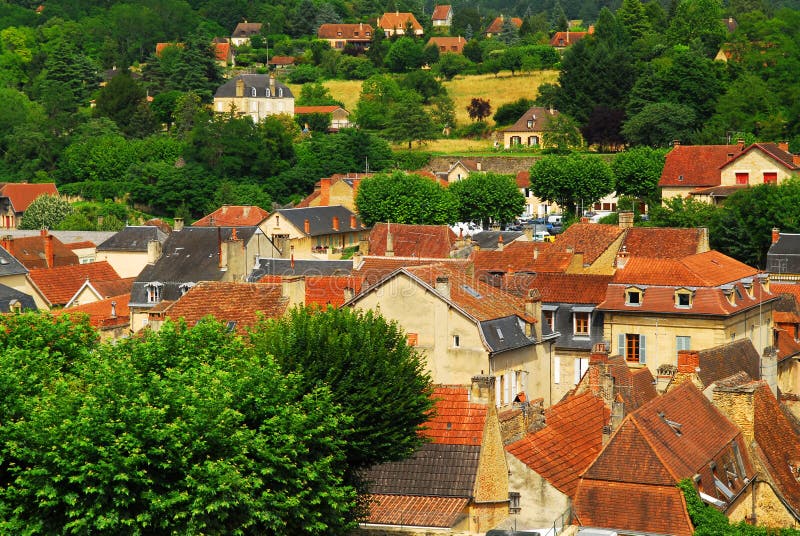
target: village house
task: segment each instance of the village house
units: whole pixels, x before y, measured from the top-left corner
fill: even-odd
[[[431,19],[433,27],[443,27],[448,28],[452,25],[453,13],[452,5],[436,5],[433,10]]]
[[[134,277],[138,276],[147,264],[149,243],[154,241],[163,245],[168,235],[156,226],[143,225],[145,226],[127,226],[97,246],[96,251],[96,260],[108,262],[122,278]],[[176,221],[176,225],[180,226],[182,221],[179,217]]]
[[[355,204],[355,200],[360,182],[364,178],[372,176],[372,173],[349,173],[347,174],[335,174],[330,177],[322,178],[315,184],[314,191],[295,206],[295,208],[303,208],[321,206],[333,206],[340,205],[345,207],[352,212],[357,212]]]
[[[455,252],[460,244],[458,237],[448,225],[416,225],[404,224],[376,223],[370,231],[365,249],[362,246],[362,253],[366,255],[409,258],[448,258]]]
[[[257,226],[266,219],[269,215],[267,211],[257,206],[251,205],[225,205],[194,222],[191,226],[198,227],[204,226],[213,227],[246,227]]]
[[[130,281],[124,281],[107,261],[37,269],[31,270],[29,275],[38,290],[46,300],[48,308],[65,306],[69,303],[76,304],[80,298],[75,295],[84,290],[87,282],[99,286],[101,290],[96,288],[88,289],[86,294],[88,300],[93,301],[107,297],[107,291],[115,294],[124,292],[130,288]]]
[[[467,41],[466,39],[460,36],[455,37],[435,36],[429,39],[427,46],[433,45],[439,50],[440,54],[450,53],[459,54],[463,54],[463,48]]]
[[[359,52],[362,52],[369,48],[373,37],[373,27],[369,24],[360,23],[356,24],[330,23],[320,25],[317,34],[318,39],[329,41],[331,48],[338,50],[342,50],[349,45]]]
[[[486,38],[490,38],[494,35],[496,35],[501,32],[506,19],[502,14],[492,21],[486,29],[484,33],[485,33]],[[517,17],[513,17],[509,19],[515,28],[519,30],[522,25],[522,19]]]
[[[274,212],[259,226],[282,253],[275,256],[290,257],[298,259],[333,259],[340,258],[344,249],[350,247],[357,248],[361,240],[366,240],[369,230],[354,213],[343,206],[320,206],[305,208],[281,209]]]
[[[30,303],[26,300],[22,301],[21,296],[28,296],[33,299],[36,309],[41,310],[50,310],[50,304],[47,299],[41,291],[29,277],[29,270],[5,249],[0,248],[0,286],[5,294],[9,296],[9,304],[11,300],[18,300],[12,306],[19,308],[25,303]],[[19,307],[15,306],[19,302]]]
[[[276,81],[273,75],[249,74],[240,74],[220,86],[215,93],[213,106],[216,113],[232,113],[238,117],[249,116],[256,123],[261,121],[268,116],[279,114],[294,115],[294,97],[290,89],[285,85]]]
[[[774,386],[777,380],[774,360],[768,351],[763,360],[750,339],[742,338],[719,346],[697,350],[679,350],[677,358],[677,365],[663,365],[658,371],[655,384],[659,393],[666,392],[689,380],[711,400],[712,392],[718,382],[729,379],[735,375],[742,375],[746,378],[756,380],[769,378]]]
[[[579,41],[588,35],[592,35],[594,32],[594,26],[589,26],[588,31],[583,32],[579,31],[559,31],[555,32],[550,40],[550,45],[562,53],[565,49]]]
[[[395,13],[387,12],[377,19],[377,23],[376,27],[382,29],[386,37],[390,37],[396,35],[405,35],[406,31],[409,27],[415,36],[421,36],[424,32],[423,28],[412,13],[408,12],[402,12],[396,11]]]
[[[4,249],[10,253],[28,269],[46,268],[58,266],[66,266],[80,264],[78,256],[68,247],[46,229],[42,229],[38,236],[20,237],[16,238],[10,235],[3,236],[0,243]]]
[[[780,283],[788,283],[792,284],[800,281],[800,234],[796,233],[783,233],[777,228],[773,228],[771,236],[771,244],[767,252],[767,259],[766,268],[769,273],[772,281]]]
[[[58,315],[69,315],[76,317],[87,315],[91,326],[95,328],[103,341],[118,340],[130,335],[130,315],[128,304],[130,297],[130,292],[124,294],[63,309],[57,312]]]
[[[546,132],[550,129],[551,122],[559,116],[559,112],[551,108],[546,108],[538,106],[534,106],[527,110],[513,125],[502,130],[503,144],[504,148],[509,149],[515,146],[523,145],[531,147],[545,147],[544,136]]]
[[[335,132],[344,128],[349,128],[353,126],[349,119],[351,113],[339,105],[322,105],[320,106],[296,106],[294,111],[296,116],[300,116],[314,114],[320,114],[329,117],[330,121],[329,132]]]
[[[492,402],[495,378],[477,375],[469,386],[436,385],[432,394],[436,407],[421,433],[427,439],[412,457],[402,461],[385,463],[366,471],[364,478],[369,483],[370,497],[369,513],[365,522],[360,525],[362,535],[389,530],[417,534],[422,530],[461,534],[483,533],[499,524],[508,517],[510,509],[508,467],[504,454],[497,412]]]
[[[24,213],[32,202],[38,197],[42,195],[51,195],[58,196],[59,193],[54,183],[38,183],[34,184],[22,183],[0,183],[0,221],[2,229],[16,229],[18,226]]]
[[[247,22],[246,20],[237,24],[231,36],[230,42],[235,46],[249,45],[252,36],[260,34],[262,30],[262,23],[257,23]]]

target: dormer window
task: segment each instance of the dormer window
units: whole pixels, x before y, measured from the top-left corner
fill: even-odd
[[[283,97],[283,89],[279,87],[278,90],[278,97],[281,98]]]
[[[366,34],[366,36],[369,36],[367,37],[371,36],[371,32],[367,31]]]
[[[270,97],[271,95],[270,89],[268,87],[265,91],[265,93],[266,97]]]
[[[736,305],[736,294],[734,285],[722,285],[721,289],[726,298],[731,305]]]
[[[692,290],[684,288],[676,289],[675,296],[675,307],[680,308],[691,308],[692,305],[694,292]]]
[[[181,296],[185,295],[189,290],[195,286],[195,282],[187,282],[179,285],[179,291]]]
[[[754,291],[753,282],[752,278],[749,278],[742,281],[742,285],[744,288],[747,295],[750,299],[754,299]]]
[[[159,282],[150,282],[145,285],[147,296],[147,303],[157,303],[161,301],[162,297],[162,292],[163,284]]]
[[[625,290],[625,301],[626,305],[631,306],[641,306],[643,297],[643,290],[639,288],[635,287],[631,287]]]
[[[533,121],[534,120],[531,119],[527,120],[527,128],[529,128],[529,129],[533,127]]]
[[[253,87],[250,92],[251,93],[251,97],[255,97],[257,96],[256,89],[257,88]]]

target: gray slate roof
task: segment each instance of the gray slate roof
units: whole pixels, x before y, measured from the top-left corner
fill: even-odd
[[[524,328],[519,317],[513,315],[506,317],[480,322],[480,328],[483,334],[484,339],[489,346],[492,353],[498,353],[532,345],[536,342],[533,338],[528,338],[525,334]]]
[[[366,471],[364,478],[369,484],[369,492],[373,494],[402,495],[421,495],[426,496],[472,498],[480,452],[480,446],[470,445],[450,445],[429,443],[423,445],[411,458],[401,461],[381,464]]]
[[[767,254],[767,269],[770,273],[777,274],[796,274],[800,273],[800,234],[780,233],[779,240],[771,245]]]
[[[294,276],[294,275],[313,276],[350,275],[353,268],[353,262],[349,260],[295,260],[293,267],[291,259],[273,258],[258,258],[256,266],[248,277],[248,282],[256,282],[263,277],[267,275]]]
[[[4,276],[25,274],[30,273],[28,269],[7,251],[4,248],[0,247],[0,277]]]
[[[163,244],[168,235],[155,226],[127,226],[120,231],[97,246],[96,251],[116,251],[139,252],[147,252],[147,243],[153,240],[157,240]]]
[[[301,232],[304,232],[304,222],[308,218],[310,230],[309,236],[317,236],[335,234],[348,233],[367,229],[360,227],[361,223],[360,218],[356,218],[356,229],[350,226],[350,219],[353,214],[350,210],[343,206],[337,205],[335,206],[323,206],[303,208],[285,209],[279,210],[275,212],[287,220]],[[339,231],[333,230],[333,218],[334,216],[339,218]]]
[[[471,239],[479,246],[481,250],[496,250],[498,246],[498,241],[500,236],[503,236],[504,245],[506,245],[523,235],[524,233],[520,231],[480,231],[472,235]]]
[[[274,85],[275,89],[267,97],[267,90],[270,86],[269,75],[253,74],[242,74],[233,78],[218,88],[215,94],[215,98],[236,98],[236,84],[239,79],[244,80],[244,97],[253,97],[251,90],[255,88],[255,98],[294,98],[290,89],[285,85],[279,82],[275,81]]]
[[[11,312],[11,304],[12,300],[18,301],[21,305],[23,311],[27,310],[36,311],[38,309],[32,296],[7,286],[0,284],[0,313],[7,313]]]
[[[185,227],[179,231],[173,231],[167,238],[162,247],[162,255],[155,264],[146,266],[135,281],[131,293],[130,303],[138,305],[153,305],[147,303],[146,284],[152,282],[162,283],[162,300],[176,300],[181,296],[180,287],[181,283],[196,283],[200,281],[220,281],[226,272],[219,269],[219,241],[231,238],[233,227]],[[236,227],[237,237],[247,244],[259,228],[253,227]]]
[[[117,233],[113,231],[67,231],[51,230],[49,233],[65,244],[88,241],[98,245]],[[15,238],[39,236],[41,231],[35,230],[3,229],[1,235],[9,235]]]

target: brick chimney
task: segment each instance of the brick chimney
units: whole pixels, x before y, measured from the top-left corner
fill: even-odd
[[[11,252],[13,237],[10,235],[4,235],[2,238],[2,246],[6,251]]]
[[[715,407],[728,417],[742,432],[742,438],[747,446],[754,441],[754,421],[755,417],[754,400],[754,394],[759,384],[758,382],[751,382],[746,384],[737,386],[717,385],[713,388],[713,394],[712,401]]]
[[[709,235],[709,231],[708,227],[699,227],[698,230],[699,235],[698,240],[697,253],[702,253],[710,251]]]
[[[680,140],[676,139],[672,142],[673,147],[679,147],[680,145]]]
[[[333,216],[332,219],[332,229],[335,231],[339,231],[339,219],[337,216]]]
[[[304,233],[306,234],[310,234],[310,221],[309,219],[305,219],[304,222]]]
[[[504,242],[503,235],[501,234],[498,236],[497,251],[502,252],[504,249]]]
[[[624,229],[632,228],[633,226],[634,215],[632,211],[620,211],[619,214],[619,228]]]
[[[437,276],[435,283],[435,290],[441,295],[447,299],[450,299],[450,284],[449,277],[445,276]]]
[[[353,194],[353,199],[355,200],[357,195],[361,180],[360,178],[354,178],[352,184]]]
[[[320,181],[320,199],[319,206],[329,206],[330,202],[330,196],[331,178],[321,178]]]
[[[527,333],[528,330],[526,328],[526,335],[533,336],[537,340],[542,340],[542,326],[541,324],[542,316],[541,295],[539,290],[534,288],[535,289],[529,289],[525,302],[525,314],[536,321],[528,325],[529,328],[532,328],[531,333]]]
[[[777,143],[777,144],[780,149],[788,153],[789,151],[789,145],[788,141],[781,141]]]
[[[743,138],[739,138],[738,140],[737,138],[737,147],[739,151],[745,150],[744,149],[745,145],[745,141]]]
[[[53,236],[49,233],[47,229],[43,229],[39,232],[43,238],[44,246],[44,255],[46,264],[48,268],[54,267],[54,259],[53,240]]]
[[[678,372],[692,374],[696,372],[699,368],[699,352],[692,350],[680,350],[678,353]]]
[[[363,256],[361,252],[360,251],[356,251],[352,256],[353,266],[353,270],[358,270],[362,264],[363,262]]]
[[[595,364],[608,364],[608,350],[607,346],[605,342],[600,342],[594,344],[591,351],[589,363],[590,365]]]
[[[351,229],[355,229],[354,230],[358,228],[357,223],[357,219],[355,215],[353,213],[350,217],[350,225]]]
[[[777,243],[780,237],[780,229],[776,227],[773,227],[772,230],[771,239],[771,243],[773,244]]]

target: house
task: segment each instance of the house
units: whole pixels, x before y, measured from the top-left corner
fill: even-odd
[[[300,116],[312,114],[322,114],[330,117],[330,124],[329,131],[335,132],[343,128],[349,128],[353,126],[349,120],[350,112],[338,105],[326,105],[322,106],[295,106],[295,115]]]
[[[525,112],[513,125],[502,130],[503,144],[506,149],[519,145],[525,145],[531,147],[544,147],[545,145],[543,138],[545,132],[549,131],[551,123],[555,118],[559,116],[559,112],[551,108],[547,108],[535,106]]]
[[[214,110],[218,113],[232,113],[238,116],[249,116],[256,123],[271,115],[280,114],[294,115],[294,97],[290,89],[280,82],[276,82],[274,76],[270,75],[250,74],[239,74],[218,88],[214,96]]]
[[[269,58],[267,64],[274,69],[285,69],[295,64],[295,58],[292,56],[288,56],[276,55]]]
[[[246,21],[237,24],[231,36],[230,42],[235,46],[249,45],[251,37],[254,35],[260,34],[262,30],[262,23],[250,23]]]
[[[96,260],[108,262],[122,278],[137,277],[148,263],[148,251],[152,248],[159,249],[164,243],[168,235],[157,227],[148,225],[134,226],[128,225],[96,247]],[[180,224],[180,218],[176,221]]]
[[[622,534],[668,534],[676,536],[690,536],[694,531],[682,491],[675,484],[685,479],[691,479],[705,501],[715,505],[731,517],[748,510],[754,501],[752,483],[756,473],[751,463],[743,433],[731,422],[689,381],[663,396],[652,399],[637,410],[627,415],[596,458],[582,474],[575,494],[574,513],[579,526],[614,530]]]
[[[476,160],[463,158],[453,163],[446,172],[446,179],[448,184],[460,181],[467,178],[470,173],[483,171],[481,162]]]
[[[387,12],[377,19],[377,27],[383,30],[386,37],[390,37],[396,35],[404,35],[409,26],[415,36],[421,36],[424,32],[423,28],[412,13],[408,12],[402,12],[396,11],[395,13]]]
[[[484,33],[487,38],[491,38],[494,34],[495,35],[499,34],[502,30],[505,20],[504,16],[500,14],[500,16],[494,19],[486,29]],[[519,30],[522,25],[522,19],[517,17],[513,17],[509,19],[515,28]]]
[[[0,183],[0,219],[3,229],[16,229],[25,211],[32,202],[38,197],[42,195],[50,195],[59,196],[55,183],[39,183],[35,184],[21,183]]]
[[[100,300],[59,310],[56,314],[74,316],[87,315],[91,326],[98,330],[101,340],[117,340],[130,335],[130,315],[128,304],[131,295],[127,293]]]
[[[84,264],[96,261],[96,244],[91,241],[87,240],[77,242],[65,243],[64,245],[74,253],[78,257],[78,261],[80,264]]]
[[[772,343],[772,311],[778,296],[770,290],[769,276],[713,250],[676,259],[654,258],[630,255],[623,249],[617,255],[616,271],[608,287],[605,299],[596,309],[604,313],[604,337],[631,366],[645,365],[654,371],[665,365],[675,365],[679,351],[713,347],[742,338],[749,338],[760,352]]]
[[[125,294],[129,294],[134,280],[134,277],[116,279],[91,281],[87,279],[64,306],[66,308],[104,300],[114,296]]]
[[[277,318],[284,315],[289,304],[289,298],[283,294],[281,284],[251,283],[236,281],[200,281],[184,294],[157,313],[150,315],[149,322],[150,329],[158,330],[165,319],[176,321],[183,319],[188,326],[194,326],[205,317],[211,316],[225,325],[229,331],[245,334],[249,328],[254,327],[260,319]]]
[[[10,253],[29,269],[46,268],[58,266],[66,266],[80,264],[78,256],[69,248],[47,230],[43,228],[37,236],[15,238],[10,235],[4,236],[0,242],[3,248]]]
[[[800,286],[793,284],[778,284],[772,283],[771,287],[773,292],[781,296],[776,303],[773,314],[773,318],[775,329],[773,346],[776,352],[778,383],[781,393],[800,394],[800,346],[800,307],[798,307],[798,297],[800,293]]]
[[[560,51],[562,51],[579,41],[588,35],[592,35],[594,32],[594,27],[590,26],[587,32],[579,32],[567,30],[567,31],[556,31],[550,40],[549,45]]]
[[[308,196],[296,205],[296,208],[303,208],[319,206],[330,206],[341,205],[356,213],[355,200],[360,182],[364,178],[370,177],[374,174],[368,173],[348,173],[346,174],[335,174],[330,177],[322,178],[315,184],[314,191]]]
[[[458,238],[448,225],[420,225],[376,223],[369,234],[366,254],[374,256],[436,258],[448,258],[456,248]]]
[[[452,5],[436,5],[433,10],[432,17],[432,26],[437,27],[449,27],[452,25],[453,13]]]
[[[369,231],[355,214],[343,206],[320,206],[315,207],[287,209],[281,209],[272,213],[260,226],[263,231],[272,241],[282,254],[276,256],[291,257],[299,259],[324,258],[339,258],[345,248],[358,246],[361,240],[365,240]]]
[[[320,25],[318,32],[318,39],[329,41],[331,48],[338,50],[342,50],[348,45],[361,52],[368,48],[372,40],[374,29],[370,24],[358,23],[360,24],[335,24],[330,23]]]
[[[362,283],[362,288],[366,288],[377,284],[397,270],[402,268],[423,266],[433,264],[445,263],[462,272],[469,275],[473,275],[473,265],[468,259],[460,258],[439,258],[384,256],[363,255],[358,251],[352,257],[352,275],[360,279]]]
[[[523,273],[515,276],[518,272],[527,273],[528,277],[535,273],[550,272],[565,273],[570,269],[576,256],[573,252],[552,251],[552,243],[516,240],[495,250],[474,250],[469,257],[474,264],[474,272],[476,277],[493,286],[505,289],[510,292],[520,294],[524,292],[511,276],[524,277]]]
[[[546,405],[550,404],[550,369],[544,342],[553,339],[552,334],[542,332],[540,303],[536,295],[520,298],[481,282],[456,265],[444,262],[435,264],[399,268],[375,283],[364,287],[361,292],[345,304],[367,310],[380,310],[383,316],[398,323],[407,333],[414,346],[425,355],[427,367],[435,383],[464,384],[482,371],[496,377],[495,404],[500,407],[510,406],[519,394],[524,392],[530,398],[543,398]]]
[[[75,296],[87,281],[98,284],[102,282],[120,282],[121,278],[108,262],[102,261],[93,263],[34,269],[30,271],[30,278],[47,301],[49,306],[64,306],[71,301],[75,302]],[[120,283],[121,286],[113,286],[118,290],[123,289],[131,284]]]
[[[50,304],[45,296],[29,277],[29,270],[5,249],[0,248],[0,285],[4,288],[12,289],[4,292],[9,296],[9,305],[11,305],[11,300],[19,300],[20,306],[24,303],[21,299],[20,295],[29,296],[33,298],[36,309],[41,310],[50,310]]]
[[[174,230],[162,245],[155,240],[148,243],[148,262],[133,284],[129,306],[131,310],[131,329],[137,332],[148,325],[150,312],[155,309],[164,310],[168,302],[176,300],[201,281],[245,281],[258,257],[277,257],[279,253],[267,236],[257,227],[185,227]]]
[[[361,528],[369,532],[391,530],[417,534],[431,531],[464,534],[482,533],[498,525],[508,517],[510,506],[509,497],[508,466],[504,457],[500,426],[492,401],[493,377],[477,376],[471,387],[451,386],[436,386],[432,394],[436,407],[421,434],[427,439],[411,457],[405,460],[381,464],[366,471],[364,477],[370,489],[369,512]]]
[[[195,227],[205,226],[212,227],[246,227],[257,226],[270,215],[267,211],[257,206],[251,205],[224,205],[211,213],[201,218],[191,225]]]
[[[318,260],[261,258],[257,260],[255,268],[248,277],[248,281],[262,283],[282,284],[283,294],[288,297],[290,307],[298,304],[307,306],[338,307],[362,289],[362,277],[352,275],[354,260]]]
[[[38,308],[32,295],[20,291],[0,283],[0,313],[14,313],[26,311],[37,311]]]
[[[714,347],[697,350],[679,350],[677,358],[677,366],[667,365],[661,367],[656,378],[656,386],[659,392],[666,392],[686,381],[691,381],[710,398],[712,390],[718,382],[729,379],[738,373],[749,380],[760,380],[764,376],[775,384],[777,379],[772,360],[773,370],[769,368],[770,356],[762,358],[750,339],[744,338]]]
[[[430,38],[426,46],[436,46],[441,54],[449,53],[462,54],[465,43],[466,44],[467,40],[461,36],[455,37],[436,36]]]
[[[217,62],[220,67],[235,66],[235,59],[232,46],[227,38],[215,38],[212,42],[212,46],[214,50],[214,55]]]

